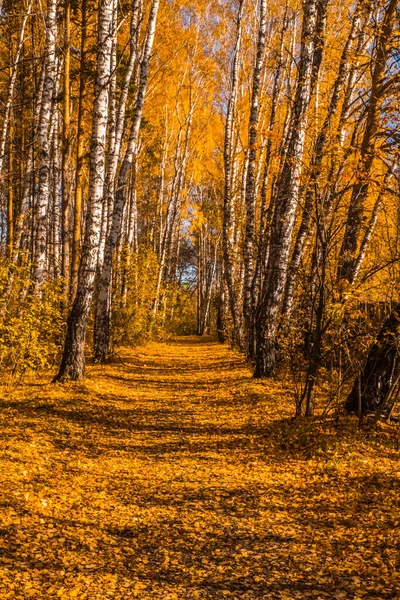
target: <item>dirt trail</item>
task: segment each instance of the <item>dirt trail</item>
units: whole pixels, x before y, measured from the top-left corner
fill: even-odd
[[[92,600],[137,598],[153,600],[323,598],[373,598],[381,600],[400,597],[399,570],[399,516],[400,478],[399,455],[389,435],[370,439],[350,433],[351,422],[343,434],[336,431],[334,423],[290,426],[293,402],[287,389],[280,383],[256,383],[240,356],[208,339],[179,338],[169,343],[121,352],[118,363],[104,367],[90,366],[84,384],[55,386],[33,379],[11,394],[3,392],[0,411],[0,508],[0,598],[75,598]]]

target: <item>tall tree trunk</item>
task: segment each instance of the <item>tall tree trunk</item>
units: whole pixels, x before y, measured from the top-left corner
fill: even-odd
[[[361,242],[358,253],[355,259],[350,282],[352,286],[355,284],[357,279],[365,257],[372,236],[383,204],[383,193],[385,190],[386,185],[392,173],[390,169],[384,178],[381,190],[379,192],[372,211],[369,222]]]
[[[119,175],[110,231],[107,237],[104,260],[99,283],[99,292],[96,310],[96,317],[94,351],[94,357],[97,362],[102,362],[109,359],[112,354],[111,321],[112,266],[114,250],[121,234],[124,206],[129,192],[129,177],[134,159],[136,153],[146,91],[149,65],[155,34],[157,18],[160,0],[152,0],[147,29],[143,55],[140,66],[140,74],[134,114],[129,140]]]
[[[245,190],[246,218],[246,227],[244,245],[244,282],[243,305],[244,320],[246,328],[246,342],[248,355],[252,358],[254,350],[254,303],[253,290],[254,268],[254,249],[255,215],[256,200],[255,179],[257,153],[258,131],[260,111],[259,104],[261,77],[264,61],[267,25],[267,0],[259,0],[259,24],[256,57],[253,73],[253,81],[248,134],[248,160]]]
[[[10,132],[9,151],[8,174],[8,186],[7,209],[7,229],[6,252],[7,258],[11,259],[13,255],[14,243],[14,190],[13,169],[14,165],[13,154],[13,117],[11,113],[10,118]]]
[[[257,260],[252,287],[253,303],[253,329],[255,325],[254,319],[255,317],[255,310],[258,303],[261,289],[263,281],[265,268],[268,256],[268,224],[271,219],[272,205],[267,203],[267,195],[270,176],[270,168],[273,148],[272,135],[274,131],[279,99],[282,86],[282,76],[285,64],[284,57],[284,47],[285,35],[289,25],[288,9],[287,4],[280,33],[280,45],[273,80],[273,86],[271,100],[271,110],[269,118],[268,131],[268,136],[263,167],[261,190],[261,198]],[[256,334],[255,329],[254,332],[254,341]]]
[[[97,268],[99,277],[103,263],[106,239],[110,226],[112,215],[113,201],[114,199],[113,188],[109,194],[109,190],[110,186],[109,181],[109,166],[115,151],[117,110],[117,45],[118,5],[117,0],[114,0],[112,29],[111,64],[110,68],[111,74],[109,84],[108,130],[107,133],[107,162],[105,182],[103,190],[104,198],[102,208],[101,226]]]
[[[326,274],[326,248],[323,247],[322,252],[323,256],[320,262],[320,270],[318,274],[318,280],[315,298],[315,326],[314,330],[310,330],[310,337],[309,341],[310,349],[310,356],[306,376],[306,380],[302,396],[296,410],[298,417],[301,413],[302,405],[305,400],[305,415],[309,417],[313,415],[314,411],[314,407],[315,387],[317,382],[321,364],[322,352],[322,345],[324,329]],[[314,319],[310,319],[312,328]]]
[[[74,213],[72,242],[71,271],[70,300],[73,301],[75,297],[78,280],[78,272],[80,253],[81,232],[82,220],[83,198],[85,184],[84,179],[84,160],[85,150],[84,127],[84,102],[86,90],[86,36],[87,0],[82,0],[81,13],[81,32],[80,55],[80,69],[78,111],[77,134],[76,166],[75,181]]]
[[[68,296],[70,280],[70,210],[69,169],[70,145],[70,65],[71,43],[71,4],[70,0],[64,0],[64,53],[63,86],[63,118],[62,141],[62,213],[61,246],[62,250],[61,257],[61,274],[63,278],[64,290],[64,299],[67,300]]]
[[[126,225],[123,243],[125,250],[124,260],[122,272],[121,291],[121,306],[126,308],[127,299],[129,278],[128,277],[130,271],[133,254],[137,255],[139,247],[138,246],[138,215],[137,198],[136,181],[137,161],[134,161],[132,168],[129,197],[129,206],[127,206],[126,215]],[[137,280],[137,268],[135,271],[135,277]]]
[[[359,409],[359,399],[361,399],[361,414],[377,411],[384,401],[394,382],[399,371],[400,363],[399,357],[398,340],[400,317],[400,303],[394,307],[392,312],[383,324],[375,342],[370,349],[359,376],[355,378],[354,384],[345,404],[345,408],[348,412],[357,413]]]
[[[289,256],[299,194],[306,131],[312,84],[318,4],[317,0],[305,0],[303,9],[304,13],[303,17],[301,51],[298,80],[291,127],[291,131],[286,159],[276,185],[276,197],[274,214],[271,229],[271,241],[266,276],[256,316],[257,337],[255,377],[264,377],[273,374],[276,360],[276,335],[279,321],[280,309],[285,287]]]
[[[60,115],[56,110],[52,120],[51,139],[51,160],[51,212],[49,216],[48,241],[48,246],[50,250],[48,253],[48,271],[56,280],[61,276],[60,265],[62,268],[62,255],[60,260],[60,250],[62,251],[61,237],[62,233],[62,201],[60,204],[60,191],[62,184],[62,150],[60,147],[60,136],[59,125]]]
[[[213,286],[215,278],[217,263],[218,246],[216,243],[213,248],[212,242],[209,238],[210,233],[208,228],[203,224],[200,229],[198,235],[198,246],[197,250],[198,254],[197,289],[197,335],[202,336],[206,331],[208,327]]]
[[[82,251],[82,257],[79,268],[77,289],[75,298],[68,317],[67,326],[67,332],[61,364],[55,380],[78,380],[84,377],[85,359],[85,343],[87,324],[93,294],[99,244],[105,173],[105,156],[108,106],[109,98],[109,84],[111,60],[112,28],[114,0],[101,0],[99,5],[97,45],[97,61],[95,85],[94,115],[91,140],[90,159],[89,192],[84,243]]]
[[[223,248],[224,270],[234,331],[234,340],[240,348],[244,348],[242,325],[242,314],[237,287],[235,283],[233,246],[234,226],[234,203],[232,183],[234,176],[234,118],[238,92],[239,82],[240,57],[242,42],[242,23],[244,7],[244,0],[239,0],[239,4],[236,25],[236,37],[231,74],[230,88],[225,127],[224,152],[224,202],[223,225]]]
[[[328,135],[334,118],[338,111],[341,95],[349,79],[351,63],[350,54],[354,41],[359,33],[362,14],[361,6],[358,6],[352,19],[352,26],[342,54],[337,77],[335,81],[327,114],[314,145],[313,154],[310,168],[311,172],[305,195],[305,202],[301,221],[292,255],[286,283],[282,314],[289,318],[292,310],[295,286],[301,262],[309,235],[314,198],[315,187],[318,181],[322,162],[328,139]]]
[[[35,290],[38,294],[44,281],[46,272],[46,251],[47,221],[50,193],[50,127],[56,81],[56,47],[57,25],[57,0],[49,0],[46,18],[46,27],[45,62],[44,66],[45,74],[39,120],[38,131],[39,173],[38,196],[36,210],[37,227],[33,261],[34,262],[33,275]]]
[[[133,0],[130,30],[130,51],[129,58],[124,73],[122,83],[120,89],[120,95],[116,117],[114,144],[109,158],[107,170],[107,186],[106,191],[108,195],[107,202],[108,206],[112,207],[115,189],[115,179],[117,171],[118,160],[120,159],[123,135],[125,124],[126,106],[128,98],[129,89],[138,59],[138,41],[140,26],[140,19],[142,0]],[[111,223],[112,210],[111,209],[109,222]]]
[[[142,0],[133,0],[130,30],[130,52],[128,62],[124,72],[118,106],[116,95],[117,80],[116,76],[117,58],[117,46],[116,42],[117,24],[117,18],[114,24],[114,38],[112,60],[112,78],[110,84],[110,115],[109,119],[110,135],[108,155],[107,172],[104,192],[105,200],[103,207],[102,224],[98,265],[100,277],[103,263],[107,236],[112,225],[114,199],[115,193],[115,181],[118,163],[120,159],[122,142],[125,125],[126,106],[131,82],[138,59],[138,42],[140,30],[140,19]]]

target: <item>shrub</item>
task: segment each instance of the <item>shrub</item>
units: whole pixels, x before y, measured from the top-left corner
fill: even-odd
[[[14,384],[19,383],[27,371],[40,369],[41,370],[52,368],[59,357],[60,349],[63,339],[63,320],[61,312],[61,281],[49,281],[44,284],[40,297],[33,294],[29,271],[29,267],[14,267],[2,262],[0,269],[0,291],[2,302],[0,309],[0,368],[8,374],[8,384]]]

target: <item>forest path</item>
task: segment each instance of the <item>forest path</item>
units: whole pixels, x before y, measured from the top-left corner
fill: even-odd
[[[380,440],[373,447],[351,435],[341,437],[331,425],[291,425],[288,420],[294,404],[284,384],[254,382],[241,356],[209,339],[178,338],[170,342],[122,352],[114,365],[88,367],[87,378],[83,384],[51,385],[33,379],[1,399],[0,476],[0,598],[75,598],[93,600],[140,598],[151,600],[323,598],[396,598],[396,581],[400,589],[397,557],[399,492],[398,452]]]

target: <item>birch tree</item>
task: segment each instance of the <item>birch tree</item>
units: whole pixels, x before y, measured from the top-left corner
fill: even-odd
[[[290,316],[293,304],[295,283],[308,238],[311,224],[311,217],[315,199],[314,190],[321,172],[321,166],[329,139],[329,133],[334,119],[340,107],[340,102],[343,90],[346,88],[351,72],[352,49],[355,41],[361,33],[360,28],[363,17],[363,7],[358,5],[352,18],[350,32],[342,53],[339,65],[338,74],[335,80],[327,113],[320,131],[314,144],[313,153],[310,168],[310,177],[305,194],[305,202],[301,221],[291,259],[287,278],[282,312],[286,317]],[[339,130],[343,121],[339,121]]]
[[[16,53],[11,70],[11,76],[8,90],[8,94],[5,106],[4,117],[0,140],[0,178],[3,170],[3,165],[5,156],[9,125],[12,105],[15,85],[17,78],[19,64],[24,43],[26,26],[30,15],[33,3],[33,0],[31,0],[29,4],[25,15],[22,22],[18,44]],[[1,11],[1,4],[0,6],[0,13]]]
[[[90,152],[90,166],[89,193],[84,242],[78,276],[77,290],[73,304],[68,316],[66,337],[61,364],[55,380],[79,380],[84,376],[85,362],[85,342],[88,317],[93,295],[100,235],[101,219],[105,173],[105,157],[107,122],[109,95],[109,80],[111,73],[111,55],[113,12],[114,0],[101,0],[99,5],[98,20],[97,49],[97,59],[95,87],[94,111]]]
[[[311,88],[315,48],[315,35],[317,20],[318,4],[317,0],[305,0],[303,7],[303,20],[299,72],[287,153],[276,187],[276,196],[274,213],[271,228],[271,240],[265,280],[257,312],[257,336],[255,377],[264,377],[272,374],[275,366],[276,356],[276,336],[278,327],[280,308],[284,292],[292,236],[299,197],[300,181],[303,165],[303,157],[308,114],[311,97]]]
[[[122,229],[123,215],[124,206],[128,196],[128,189],[129,177],[137,148],[146,90],[151,53],[154,41],[159,4],[159,0],[153,0],[151,5],[142,59],[141,61],[138,87],[133,120],[127,147],[119,174],[110,230],[106,241],[105,254],[99,284],[99,291],[96,312],[95,341],[94,355],[96,361],[103,361],[108,359],[112,351],[111,326],[111,297],[112,275],[112,261],[115,248]]]
[[[39,292],[46,276],[46,252],[47,218],[50,194],[50,129],[57,72],[56,63],[57,12],[57,0],[49,0],[46,18],[46,37],[44,71],[44,79],[38,129],[39,169],[38,197],[36,210],[37,226],[34,254],[33,260],[34,264],[33,278],[36,291]]]
[[[63,119],[62,142],[62,228],[61,236],[62,248],[61,274],[64,279],[64,290],[65,298],[68,298],[70,279],[70,208],[69,169],[71,125],[70,90],[70,69],[71,47],[71,5],[70,0],[64,0],[64,44],[63,79]]]
[[[256,205],[256,183],[255,179],[256,169],[259,118],[260,116],[259,101],[262,71],[264,60],[267,23],[267,0],[259,0],[259,20],[258,35],[255,64],[253,74],[253,80],[249,122],[248,143],[248,159],[245,188],[246,218],[246,226],[244,248],[244,284],[243,303],[247,337],[247,350],[250,356],[254,354],[254,309],[253,282],[255,273],[254,262],[255,211]]]
[[[80,59],[79,80],[79,94],[78,103],[77,126],[76,161],[73,220],[72,242],[71,257],[71,270],[70,299],[73,301],[75,297],[78,280],[78,274],[80,251],[82,210],[83,206],[84,180],[84,154],[85,150],[84,129],[84,103],[86,92],[86,47],[87,33],[86,28],[87,6],[87,0],[82,0],[81,11]]]
[[[230,86],[226,113],[224,147],[224,190],[223,241],[224,275],[226,281],[233,324],[235,342],[243,349],[242,313],[240,298],[235,280],[234,255],[234,208],[233,183],[235,176],[234,137],[234,117],[239,85],[240,54],[241,54],[244,0],[239,0],[236,24],[236,37],[230,77]]]

